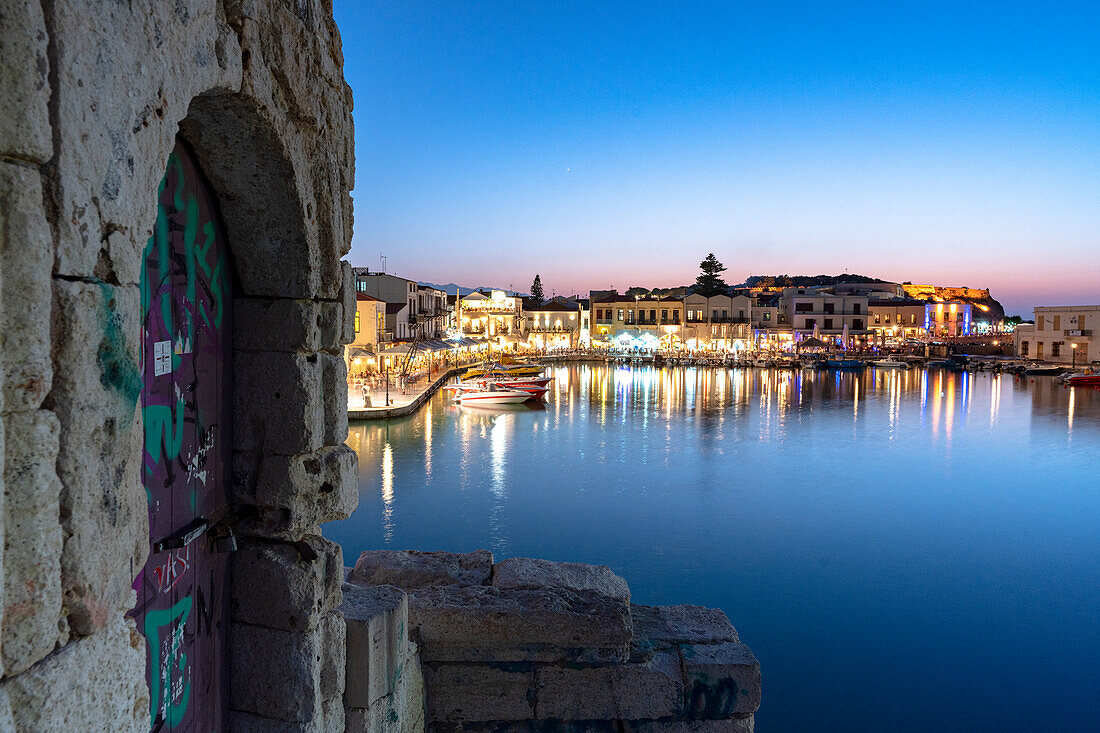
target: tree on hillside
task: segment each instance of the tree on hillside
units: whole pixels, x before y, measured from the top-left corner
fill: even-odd
[[[650,289],[638,286],[633,286],[635,287],[628,288],[625,294],[627,298],[630,298],[638,296],[642,296],[650,294]]]
[[[708,297],[720,294],[726,291],[728,286],[720,274],[727,269],[723,264],[718,261],[714,254],[710,253],[700,264],[701,274],[696,278],[695,292]]]
[[[537,304],[541,304],[544,299],[544,292],[541,280],[540,275],[536,273],[530,291],[530,296]]]

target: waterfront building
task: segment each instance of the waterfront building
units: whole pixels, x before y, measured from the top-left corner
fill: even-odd
[[[926,303],[924,307],[924,327],[930,336],[951,338],[970,335],[973,331],[972,326],[972,303],[959,301]]]
[[[744,295],[733,296],[722,294],[709,297],[693,293],[684,297],[683,304],[685,315],[682,338],[686,348],[693,349],[725,351],[746,348],[751,344],[752,299]]]
[[[926,302],[906,297],[895,297],[887,299],[868,299],[869,327],[873,333],[874,343],[886,344],[903,340],[924,338],[927,334],[926,325]]]
[[[601,295],[594,293],[591,299],[591,337],[594,345],[616,346],[654,350],[658,348],[674,350],[682,347],[681,327],[684,321],[684,303],[681,299],[658,296],[627,297],[612,291]]]
[[[754,348],[776,349],[788,346],[794,339],[793,329],[780,305],[782,295],[772,292],[760,292],[751,296],[750,337]]]
[[[521,336],[523,312],[522,298],[508,295],[504,290],[492,290],[487,292],[477,291],[462,297],[459,303],[458,319],[460,333],[468,335],[478,335],[496,339],[501,346],[517,343]]]
[[[395,340],[405,340],[413,338],[415,334],[414,329],[418,323],[417,319],[420,309],[420,287],[417,281],[385,273],[372,272],[367,268],[353,268],[356,292],[372,296],[386,303],[385,328]]]
[[[556,298],[539,305],[528,305],[524,307],[523,314],[524,331],[526,336],[526,343],[530,348],[545,349],[565,349],[577,347],[581,343],[582,320],[582,311],[578,302],[560,298]]]
[[[838,295],[827,288],[808,288],[792,287],[783,289],[780,307],[798,338],[813,336],[826,341],[830,340],[846,348],[866,342],[872,333],[868,326],[868,297],[864,295]]]
[[[1014,336],[1016,355],[1056,363],[1083,365],[1100,363],[1100,340],[1095,336],[1100,326],[1100,305],[1081,306],[1039,306],[1034,309],[1034,324],[1022,324],[1016,327]]]
[[[372,296],[359,292],[355,292],[356,308],[353,324],[354,336],[352,341],[344,347],[345,362],[349,374],[355,374],[373,365],[375,356],[378,352],[381,344],[392,339],[385,333],[386,303]]]

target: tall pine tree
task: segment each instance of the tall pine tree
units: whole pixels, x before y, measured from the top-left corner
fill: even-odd
[[[541,304],[544,299],[544,293],[540,275],[536,273],[530,291],[530,296],[537,304]]]
[[[727,269],[711,252],[700,264],[701,274],[696,278],[695,293],[709,297],[723,293],[728,290],[728,286],[720,274]]]

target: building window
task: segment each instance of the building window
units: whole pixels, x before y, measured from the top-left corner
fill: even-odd
[[[795,303],[795,313],[813,312],[813,303],[805,302]]]
[[[765,311],[763,314],[763,321],[767,322],[771,320],[770,316],[772,316],[770,312]]]
[[[880,322],[880,317],[877,313],[874,318],[874,322],[875,324],[879,324]]]
[[[668,310],[666,309],[662,309],[661,313],[661,317],[662,321],[667,321],[668,319]]]
[[[727,309],[723,309],[721,315],[722,319],[727,319],[728,317],[728,311]]]
[[[713,308],[712,313],[712,319],[713,321],[717,321],[719,317],[718,316],[718,310]]]
[[[1060,350],[1061,342],[1053,342],[1051,345],[1051,356],[1056,357],[1060,356]],[[1055,323],[1057,326],[1057,321],[1058,317],[1055,315]]]
[[[357,335],[360,331],[360,313],[357,309],[354,316],[354,331]]]
[[[1021,341],[1021,355],[1026,356],[1029,354],[1029,348],[1030,342],[1026,341]]]
[[[621,322],[624,320],[624,313],[623,309],[618,309],[617,312],[617,320]]]
[[[823,328],[827,330],[833,330],[833,319],[829,318],[825,318]]]

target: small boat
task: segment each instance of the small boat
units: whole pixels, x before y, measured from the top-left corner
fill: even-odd
[[[878,368],[908,368],[908,363],[900,360],[889,357],[872,362],[873,365]]]
[[[490,383],[483,389],[461,391],[456,394],[455,400],[464,405],[514,404],[522,403],[532,398],[531,394],[525,391],[500,388]]]
[[[837,369],[859,369],[865,366],[863,361],[856,359],[825,359],[821,364],[822,368]]]
[[[767,358],[763,357],[758,357],[760,358],[755,359],[752,366],[759,368],[767,368],[772,367],[774,363],[772,359]]]
[[[1083,373],[1079,374],[1074,374],[1065,379],[1067,385],[1075,387],[1091,387],[1100,388],[1100,373]]]
[[[1037,365],[1025,369],[1023,374],[1030,376],[1056,376],[1065,371],[1065,367],[1045,365]]]

